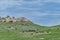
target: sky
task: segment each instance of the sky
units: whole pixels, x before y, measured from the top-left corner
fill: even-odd
[[[60,0],[0,0],[0,16],[3,17],[7,16],[8,15],[14,17],[25,17],[32,21],[33,23],[46,26],[59,25],[60,23]]]

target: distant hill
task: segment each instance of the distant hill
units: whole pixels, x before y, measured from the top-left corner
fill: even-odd
[[[0,22],[13,22],[24,21],[26,22],[29,21],[28,19],[24,17],[18,18],[8,16],[6,17],[0,17]]]
[[[47,30],[45,29],[49,27],[38,25],[39,24],[35,24],[28,19],[24,17],[17,18],[8,16],[6,17],[0,17],[0,30],[3,31],[1,30],[6,31],[11,29],[15,29],[13,30],[17,29],[18,31],[27,30]]]
[[[8,16],[6,17],[0,17],[0,23],[5,23],[12,22],[10,23],[16,22],[17,23],[21,23],[21,25],[26,25],[33,24],[31,21],[24,17],[17,18]]]
[[[0,17],[0,40],[11,40],[9,39],[14,40],[41,40],[39,39],[44,40],[50,40],[48,39],[52,40],[52,39],[56,40],[60,40],[60,25],[50,26],[52,27],[46,26],[42,26],[34,23],[28,19],[24,17],[17,18],[8,16],[6,17]]]
[[[13,30],[17,29],[18,31],[27,30],[45,30],[52,29],[56,29],[57,27],[57,30],[60,26],[60,25],[48,27],[49,26],[43,26],[36,24],[35,24],[28,19],[24,17],[17,18],[8,16],[6,17],[0,17],[0,28],[1,32],[2,30],[6,31],[11,29],[15,29]]]

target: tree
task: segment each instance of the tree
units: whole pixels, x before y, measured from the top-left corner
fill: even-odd
[[[11,17],[14,19],[15,19],[15,17]]]
[[[7,18],[10,18],[10,16],[7,16]]]
[[[1,15],[0,17],[1,19]]]

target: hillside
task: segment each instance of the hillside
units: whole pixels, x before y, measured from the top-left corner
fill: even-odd
[[[8,16],[6,17],[1,17],[0,20],[0,40],[60,40],[60,25],[50,27],[46,26],[42,26],[37,24],[35,24],[28,19],[24,17],[18,18]]]
[[[31,22],[30,20],[24,17],[21,17],[21,18],[10,17],[10,16],[7,16],[7,17],[2,17],[0,18],[0,30],[7,31],[9,30],[10,31],[10,29],[14,29],[14,30],[16,29],[20,31],[22,31],[22,30],[42,30],[41,28],[47,28],[47,27],[41,26],[33,23],[33,22]],[[43,30],[44,30],[44,29]]]

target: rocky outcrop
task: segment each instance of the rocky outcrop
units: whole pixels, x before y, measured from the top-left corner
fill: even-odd
[[[18,21],[22,22],[22,21],[26,22],[30,21],[28,19],[24,17],[18,18],[7,16],[8,17],[4,17],[0,18],[0,22],[20,22]]]

